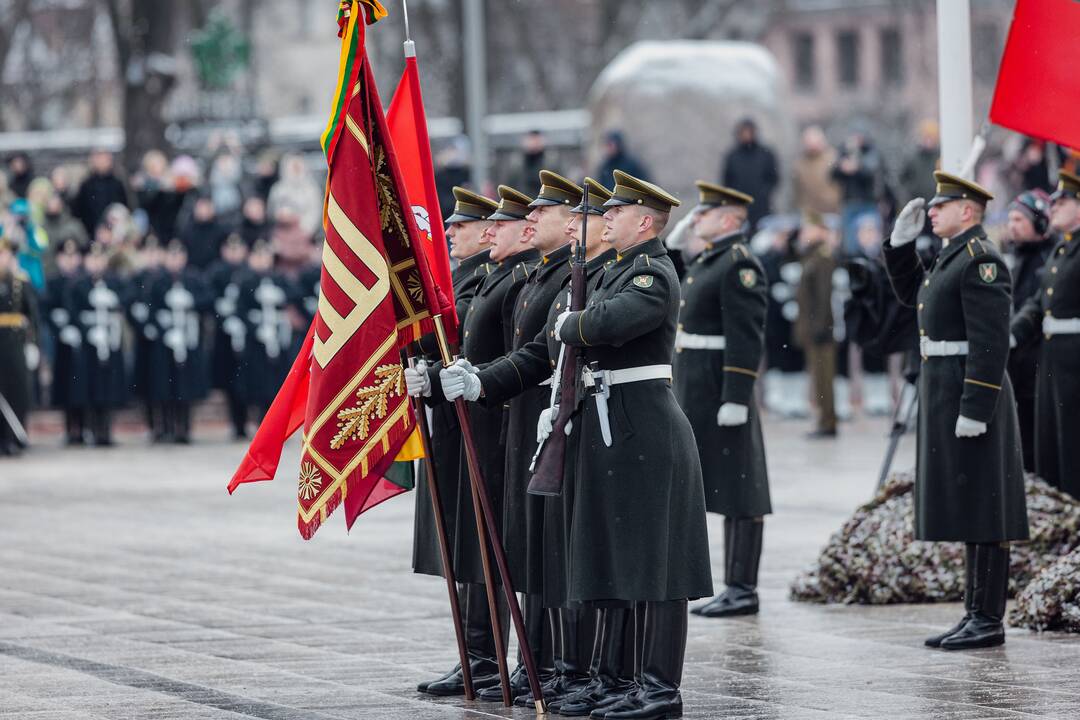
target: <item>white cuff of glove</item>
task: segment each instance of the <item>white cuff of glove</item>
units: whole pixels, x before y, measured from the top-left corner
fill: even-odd
[[[422,360],[417,363],[415,367],[409,367],[405,368],[404,373],[408,395],[412,397],[430,397],[432,392],[430,379],[427,372],[428,368],[426,363]]]
[[[38,346],[33,344],[27,344],[24,348],[25,357],[27,368],[32,372],[37,370],[40,364],[41,355]]]
[[[958,416],[955,428],[955,434],[957,438],[968,438],[982,435],[987,432],[988,428],[986,423],[974,420],[962,415]]]
[[[443,393],[447,400],[453,401],[460,397],[470,402],[476,401],[482,393],[482,383],[475,373],[476,369],[470,365],[463,365],[459,362],[441,370],[439,374]]]
[[[737,426],[745,424],[748,420],[748,413],[749,409],[747,405],[732,403],[723,403],[719,409],[717,419],[718,425],[722,427],[729,426]]]
[[[921,198],[914,198],[906,204],[897,217],[890,238],[891,247],[899,247],[915,240],[923,230],[926,218],[925,199]]]
[[[570,314],[570,310],[564,310],[557,318],[554,327],[555,338],[558,339],[561,337],[561,328],[566,321]]]

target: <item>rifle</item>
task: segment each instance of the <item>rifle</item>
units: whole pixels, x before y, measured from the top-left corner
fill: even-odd
[[[554,380],[558,382],[558,396],[553,386],[552,399],[558,398],[558,412],[554,420],[551,434],[538,448],[531,467],[533,474],[527,489],[529,494],[545,496],[560,496],[562,491],[567,439],[566,428],[577,405],[577,387],[583,363],[583,349],[571,348],[569,354],[564,344],[560,350],[559,363]],[[575,245],[571,267],[571,274],[569,311],[576,312],[584,309],[586,284],[585,267],[585,249],[589,211],[588,183],[583,183],[583,197],[581,207],[581,228],[579,242]]]

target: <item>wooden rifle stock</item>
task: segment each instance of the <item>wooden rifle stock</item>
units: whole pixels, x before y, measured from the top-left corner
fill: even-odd
[[[583,352],[581,348],[568,346],[561,370],[559,390],[559,411],[553,421],[553,428],[540,449],[527,490],[529,494],[545,496],[560,496],[562,491],[566,456],[567,437],[566,428],[577,405],[577,384],[582,372]],[[585,264],[585,247],[589,207],[588,202],[588,185],[584,183],[580,240],[576,246],[571,267],[571,289],[569,310],[575,312],[583,310],[585,305],[586,283]]]

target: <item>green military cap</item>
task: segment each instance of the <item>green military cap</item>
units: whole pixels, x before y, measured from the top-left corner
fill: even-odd
[[[500,202],[497,210],[487,218],[491,220],[524,220],[530,211],[529,206],[532,200],[529,196],[507,185],[499,185],[498,190]]]
[[[967,199],[984,205],[993,199],[993,194],[978,184],[955,175],[941,171],[936,171],[932,174],[937,184],[936,195],[928,202],[928,207],[933,207],[952,200]]]
[[[573,206],[580,201],[582,194],[582,188],[575,183],[556,173],[546,170],[541,170],[539,174],[541,182],[541,188],[537,198],[530,203],[529,207],[560,205]]]
[[[604,215],[603,205],[612,198],[612,192],[591,177],[586,177],[584,182],[588,192],[589,214]],[[579,202],[570,212],[581,215],[582,211],[583,203]]]
[[[699,205],[710,207],[730,206],[745,207],[753,203],[755,199],[749,195],[728,187],[703,181],[696,181],[696,185],[699,191]]]
[[[612,207],[628,205],[642,205],[661,212],[670,212],[672,208],[681,205],[679,200],[655,184],[634,177],[620,170],[615,170],[613,174],[615,181],[615,187],[611,198],[604,203],[604,207]]]
[[[455,200],[455,206],[453,214],[445,220],[446,224],[471,222],[485,220],[498,208],[498,202],[459,186],[454,186],[452,190]]]
[[[1063,169],[1058,172],[1059,177],[1059,181],[1055,192],[1050,195],[1051,201],[1064,198],[1080,199],[1080,176]]]

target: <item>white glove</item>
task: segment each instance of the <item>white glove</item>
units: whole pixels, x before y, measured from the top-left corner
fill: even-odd
[[[32,344],[28,344],[24,347],[24,351],[27,368],[31,371],[36,371],[40,364],[40,351],[37,345]]]
[[[404,373],[408,395],[412,397],[418,397],[422,396],[427,397],[431,397],[431,384],[427,373],[428,367],[426,361],[421,359],[416,363],[415,367],[406,367]]]
[[[913,241],[921,234],[925,223],[926,215],[925,207],[926,201],[922,198],[914,198],[906,204],[899,214],[894,224],[890,240],[893,247],[898,247]]]
[[[564,310],[557,318],[554,326],[555,338],[557,339],[561,337],[561,328],[570,314],[570,310]]]
[[[537,444],[543,444],[553,431],[553,423],[559,412],[559,405],[555,405],[545,409],[540,414],[537,425]],[[564,431],[567,436],[571,435],[572,429],[572,421],[568,419]]]
[[[476,369],[464,361],[460,361],[448,367],[441,369],[439,374],[443,392],[446,399],[452,401],[462,396],[466,401],[473,402],[480,397],[482,390],[482,384],[476,374]]]
[[[1017,347],[1018,343],[1015,335],[1010,334],[1009,343],[1009,349],[1013,349]]]
[[[988,428],[986,423],[977,421],[961,415],[957,418],[955,430],[955,434],[957,438],[966,438],[979,436],[985,434]]]
[[[723,403],[719,409],[717,417],[717,424],[722,427],[744,425],[748,420],[748,406],[735,403]]]

